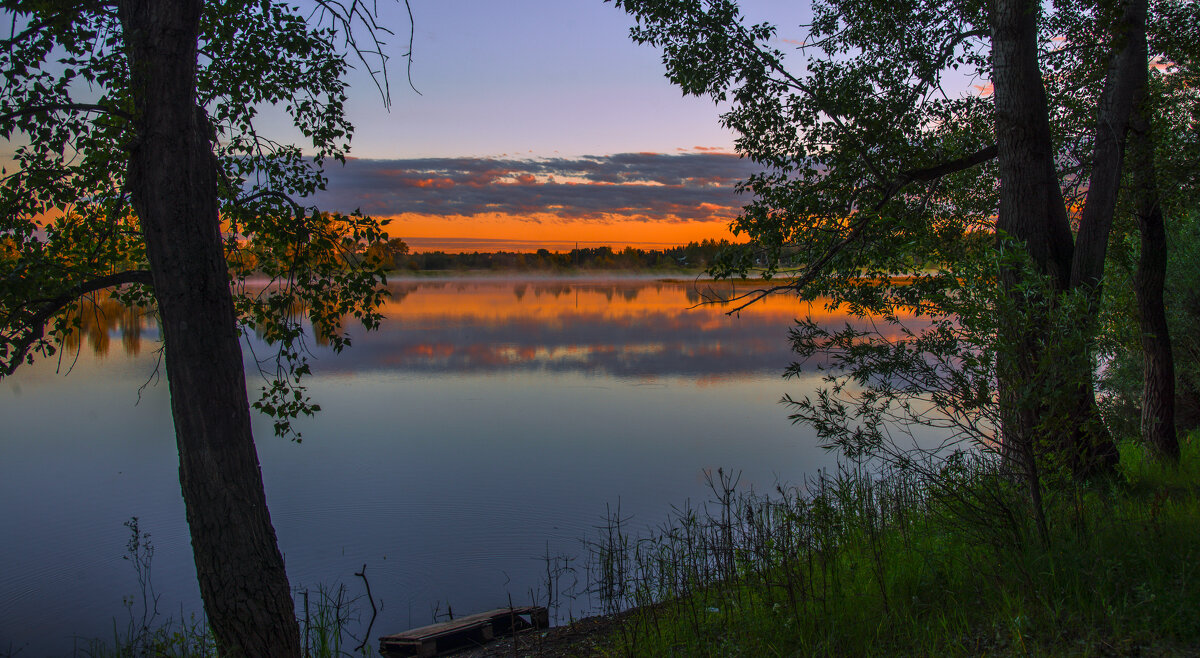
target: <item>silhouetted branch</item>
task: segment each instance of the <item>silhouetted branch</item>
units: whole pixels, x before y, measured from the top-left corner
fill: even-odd
[[[353,653],[357,653],[361,652],[369,641],[371,636],[371,630],[377,615],[377,609],[370,590],[369,582],[365,574],[366,563],[364,564],[361,571],[353,574],[363,579],[367,594],[372,610],[372,615],[366,631],[363,636],[363,640],[358,647],[354,649]]]
[[[22,14],[32,15],[32,11],[26,8],[13,9],[7,6],[5,11],[12,11],[8,38],[0,39],[0,48],[7,49],[12,49],[19,43],[35,36],[43,30],[63,20],[63,15],[68,12],[81,13],[86,10],[102,14],[104,9],[114,7],[114,2],[92,2],[90,3],[62,3],[59,11],[44,14],[42,20],[32,21],[17,33],[18,16]],[[43,12],[46,7],[42,7]]]
[[[730,298],[711,300],[726,303],[745,301],[726,313],[734,314],[771,294],[786,290],[799,290],[810,283],[820,274],[822,269],[831,259],[856,240],[870,222],[869,216],[865,216],[853,225],[850,233],[843,239],[831,246],[816,260],[807,265],[804,272],[787,284],[754,290]],[[897,175],[886,188],[882,197],[871,209],[876,212],[912,182],[930,182],[951,174],[971,168],[995,158],[998,152],[997,146],[993,144],[974,153],[935,166],[910,170]]]
[[[125,111],[96,104],[74,103],[51,103],[21,108],[0,114],[0,122],[7,121],[14,118],[33,115],[62,110],[103,113],[130,119],[131,115]]]
[[[412,12],[411,5],[409,0],[404,0],[410,21],[410,29],[409,48],[406,54],[407,61],[407,78],[410,86],[416,94],[421,95],[421,92],[415,86],[412,80],[412,69],[413,61],[412,57],[415,34],[415,23]]]
[[[903,178],[907,182],[917,181],[922,182],[928,182],[981,164],[997,157],[998,153],[998,148],[996,144],[992,144],[972,154],[931,167],[912,170],[901,174],[899,178]]]
[[[147,270],[131,270],[103,276],[77,284],[55,297],[42,300],[34,300],[38,307],[29,318],[20,322],[27,332],[25,335],[12,341],[12,352],[7,363],[0,363],[0,376],[11,375],[24,360],[33,346],[44,337],[45,325],[55,314],[83,295],[119,285],[132,284],[153,285],[151,272]],[[5,323],[11,319],[11,313]]]
[[[381,95],[386,106],[390,106],[390,86],[388,80],[387,56],[383,52],[383,44],[381,34],[392,35],[392,31],[378,23],[374,6],[362,0],[314,0],[320,11],[327,15],[331,25],[340,26],[346,44],[364,66]],[[420,94],[413,84],[411,76],[412,55],[415,32],[411,7],[408,0],[404,0],[410,21],[409,49],[405,55],[408,59],[408,81],[413,90]],[[357,39],[355,25],[357,21],[366,32],[367,40],[371,42],[371,46],[363,48]],[[379,70],[375,70],[368,59],[367,54],[379,59]]]
[[[235,205],[241,205],[265,198],[274,198],[284,202],[292,207],[298,217],[304,215],[304,208],[296,201],[288,195],[276,190],[267,189],[244,197],[239,198],[235,201]]]

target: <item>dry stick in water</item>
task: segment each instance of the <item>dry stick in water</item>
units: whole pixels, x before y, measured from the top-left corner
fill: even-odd
[[[366,563],[364,564],[361,571],[353,574],[363,579],[366,591],[372,610],[372,615],[366,631],[361,642],[353,652],[356,653],[362,651],[371,637],[371,630],[377,615],[377,609],[370,589],[369,582],[365,574]]]

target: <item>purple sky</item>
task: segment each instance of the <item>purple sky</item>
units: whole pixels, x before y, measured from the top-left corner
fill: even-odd
[[[635,152],[671,153],[696,146],[732,148],[732,135],[718,125],[719,108],[706,98],[685,98],[665,77],[658,49],[633,43],[627,35],[633,21],[624,11],[600,0],[410,0],[415,20],[413,80],[421,96],[406,88],[400,55],[407,46],[408,22],[402,2],[381,2],[382,21],[396,32],[389,45],[396,68],[392,77],[393,107],[387,113],[370,83],[359,76],[352,79],[350,113],[358,127],[352,153],[359,158],[468,157],[567,157]],[[808,17],[808,1],[743,0],[743,11],[754,20],[770,20],[780,26],[781,36],[799,36],[798,25]]]

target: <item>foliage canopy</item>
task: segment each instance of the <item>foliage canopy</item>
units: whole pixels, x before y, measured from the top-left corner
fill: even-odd
[[[228,258],[241,332],[255,332],[279,350],[259,363],[266,378],[256,408],[276,417],[276,432],[291,434],[289,419],[318,409],[303,394],[299,379],[308,372],[303,324],[306,315],[338,351],[351,342],[344,319],[355,318],[369,328],[377,326],[384,279],[380,264],[363,255],[368,246],[387,240],[380,223],[363,215],[324,212],[301,201],[324,187],[323,165],[345,161],[353,129],[345,113],[349,49],[374,74],[385,74],[387,59],[377,45],[384,31],[363,6],[319,3],[307,10],[286,3],[241,0],[204,5],[198,46],[197,91],[216,161],[222,237]],[[116,284],[128,284],[115,293],[125,302],[153,308],[145,246],[126,180],[126,164],[134,133],[131,78],[118,11],[110,7],[71,3],[6,1],[0,6],[9,17],[10,31],[0,42],[0,134],[16,147],[0,184],[0,235],[4,275],[0,283],[0,365],[5,375],[38,357],[52,356],[72,329],[73,310],[88,296]],[[279,114],[308,142],[303,146],[280,141]],[[368,38],[376,50],[359,49],[355,33]],[[387,99],[386,76],[379,75],[382,92]]]
[[[1015,445],[1045,444],[1053,434],[1077,475],[1113,468],[1116,454],[1096,411],[1092,387],[1098,293],[1114,214],[1134,212],[1127,204],[1118,207],[1127,132],[1143,96],[1168,119],[1156,118],[1154,136],[1195,133],[1196,91],[1183,91],[1194,72],[1196,2],[969,0],[817,0],[800,42],[781,38],[775,25],[748,23],[734,0],[612,0],[638,20],[632,39],[661,48],[668,77],[684,91],[731,104],[721,121],[737,133],[737,151],[764,167],[739,188],[753,196],[731,228],[749,242],[727,252],[712,272],[718,276],[791,277],[740,299],[746,305],[773,291],[792,290],[901,327],[905,338],[824,331],[805,322],[792,335],[799,355],[832,350],[843,371],[817,399],[798,401],[798,418],[814,423],[841,447],[879,444],[879,421],[889,414],[928,424],[928,407],[906,406],[931,401],[945,413],[940,422],[959,429],[966,408],[998,439],[1011,434]],[[903,318],[920,318],[911,332]],[[944,397],[949,385],[958,399]]]

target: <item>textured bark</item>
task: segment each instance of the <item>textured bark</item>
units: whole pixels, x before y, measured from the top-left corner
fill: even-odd
[[[1127,0],[1124,4],[1122,18],[1118,26],[1122,46],[1110,62],[1099,102],[1092,167],[1073,255],[1071,285],[1089,290],[1094,309],[1098,306],[1100,281],[1103,273],[1106,249],[1109,239],[1121,182],[1122,167],[1128,129],[1136,101],[1146,84],[1147,54],[1146,30],[1147,0]]]
[[[1141,248],[1134,283],[1139,315],[1144,368],[1144,381],[1141,416],[1141,432],[1143,441],[1157,458],[1175,461],[1181,456],[1175,424],[1176,418],[1175,408],[1176,398],[1174,363],[1164,303],[1164,287],[1167,264],[1167,248],[1164,221],[1157,191],[1157,181],[1154,163],[1154,140],[1144,99],[1133,121],[1130,144],[1133,185],[1136,202],[1136,212],[1141,239]]]
[[[212,150],[212,131],[196,99],[197,36],[202,0],[124,0],[118,4],[132,80],[136,134],[126,178],[143,230],[166,347],[165,359],[180,462],[180,476],[200,588],[208,619],[223,656],[299,656],[300,644],[290,591],[268,512],[252,433],[241,353],[219,227],[215,160]]]
[[[995,0],[992,17],[993,77],[1000,186],[997,226],[1002,236],[1022,243],[1038,269],[1052,278],[1058,291],[1070,290],[1074,247],[1068,217],[1055,166],[1054,149],[1044,85],[1038,59],[1037,24],[1041,4],[1035,0]],[[1021,348],[998,357],[1014,361],[999,369],[1009,375],[1000,381],[1003,441],[1007,443],[1005,454],[1015,454],[1037,445],[1060,452],[1078,478],[1113,470],[1118,459],[1114,442],[1102,423],[1095,399],[1090,360],[1085,358],[1049,373],[1037,373],[1035,364],[1043,359],[1042,347],[1054,340],[1051,328],[1032,320],[1007,342]],[[1064,405],[1032,406],[1027,390],[1060,391]],[[1006,271],[1002,285],[1013,291],[1019,282],[1020,272]],[[1073,418],[1068,425],[1047,415],[1065,413]],[[1040,381],[1041,377],[1053,377],[1056,381]]]
[[[1071,424],[1060,438],[1060,443],[1067,452],[1067,463],[1075,475],[1080,478],[1114,474],[1120,458],[1115,441],[1103,420],[1096,402],[1092,360],[1090,354],[1083,364],[1068,371],[1062,382],[1065,393],[1074,409],[1070,412]]]
[[[1148,4],[1146,0],[1125,0],[1122,4],[1122,16],[1116,27],[1114,42],[1118,47],[1109,64],[1099,102],[1094,134],[1094,153],[1087,194],[1072,255],[1070,286],[1087,292],[1090,309],[1094,316],[1099,307],[1101,280],[1118,197],[1126,147],[1126,138],[1138,99],[1144,92],[1147,81],[1147,54],[1146,27]],[[1101,421],[1095,400],[1093,374],[1089,358],[1086,370],[1077,369],[1068,389],[1074,397],[1075,415],[1080,421],[1071,431],[1076,457],[1072,465],[1076,472],[1086,475],[1096,472],[1114,470],[1119,459],[1114,440]]]
[[[996,0],[993,18],[993,77],[1000,186],[997,228],[1012,238],[1022,242],[1039,268],[1053,277],[1064,290],[1069,284],[1072,253],[1072,236],[1054,162],[1054,146],[1050,129],[1048,108],[1038,60],[1037,25],[1040,3],[1029,0]]]

